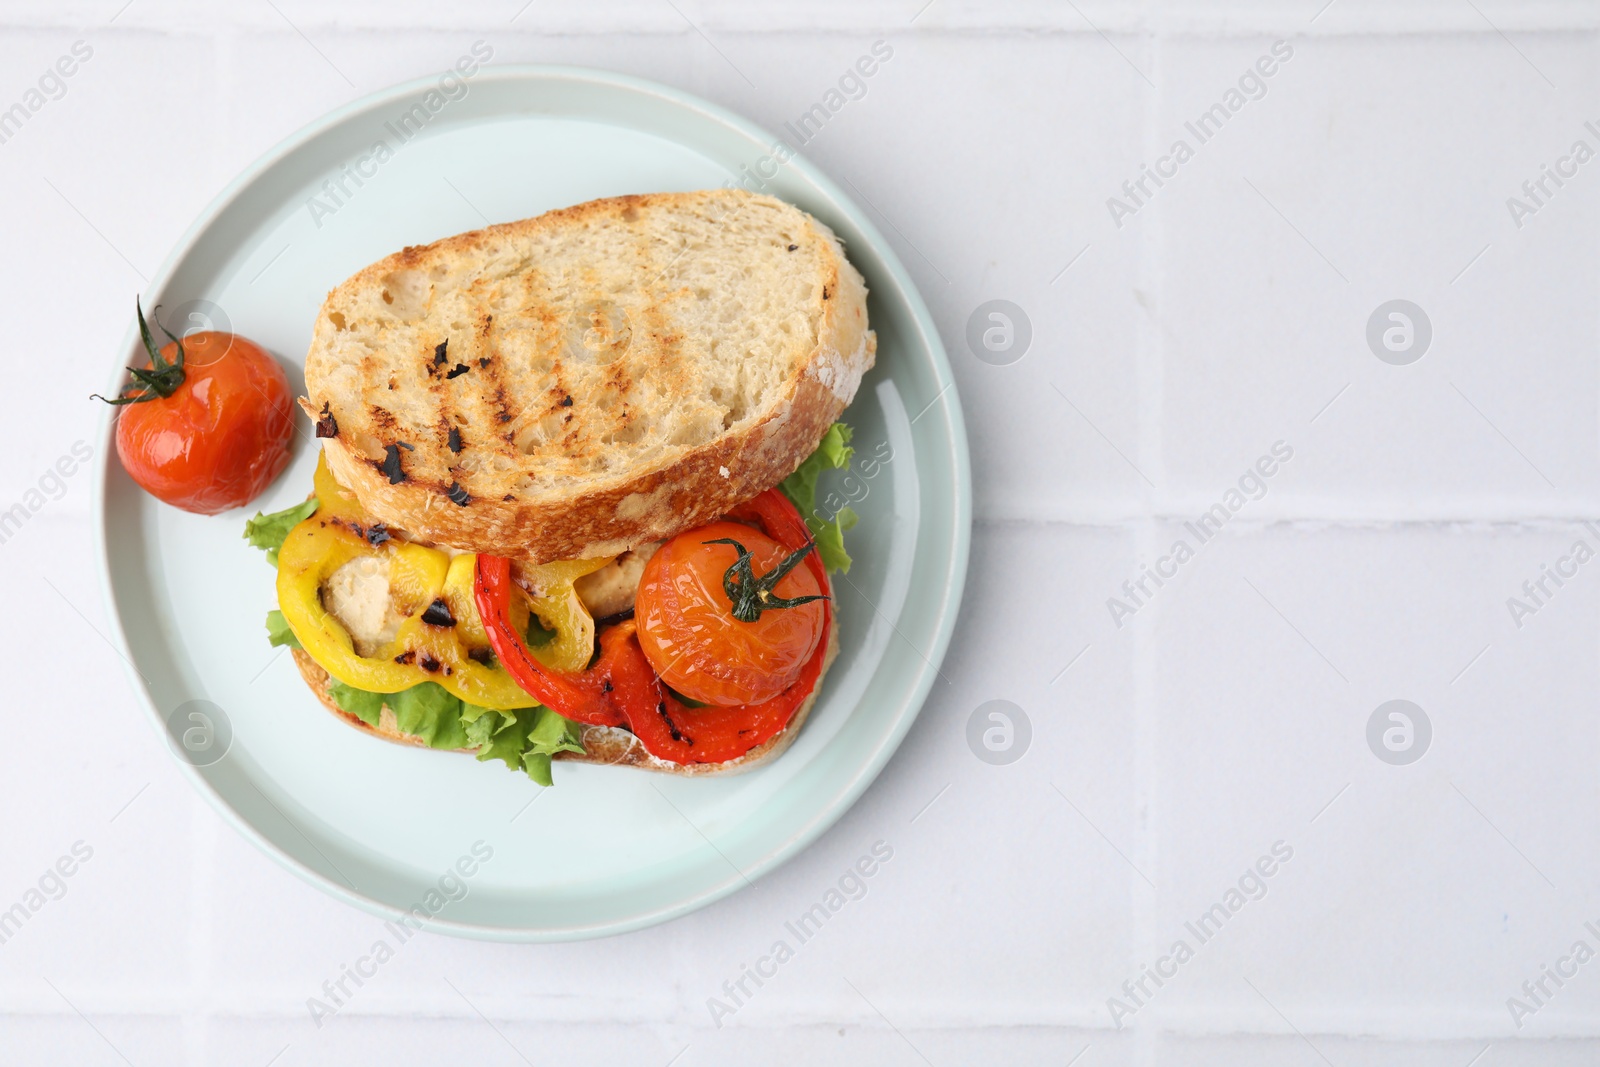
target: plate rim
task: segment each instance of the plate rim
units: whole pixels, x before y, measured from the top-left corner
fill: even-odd
[[[494,925],[431,917],[420,928],[465,939],[507,942],[562,942],[613,936],[664,923],[710,905],[785,864],[820,838],[859,801],[887,764],[922,711],[947,650],[963,598],[970,553],[972,502],[970,454],[959,394],[951,364],[927,304],[892,246],[862,209],[818,165],[796,152],[788,163],[832,200],[863,233],[903,296],[919,338],[943,389],[934,402],[944,408],[952,472],[951,542],[932,645],[905,696],[906,711],[834,797],[780,843],[733,877],[686,897],[615,920],[564,927]],[[278,141],[235,175],[190,223],[143,288],[145,293],[160,293],[203,234],[262,175],[317,136],[357,114],[415,95],[436,83],[438,74],[427,74],[361,95],[323,114]],[[632,75],[581,66],[546,64],[504,64],[479,71],[479,81],[531,81],[588,83],[649,96],[722,125],[756,143],[770,146],[777,138],[757,123],[691,92]],[[169,750],[164,720],[134,662],[112,581],[106,486],[115,457],[115,408],[102,412],[96,438],[102,460],[93,467],[91,521],[100,590],[111,638],[132,691],[165,750]],[[282,867],[337,900],[391,921],[409,913],[341,884],[292,855],[238,811],[196,767],[169,755],[170,760],[227,824]],[[138,333],[131,321],[118,351],[131,351]],[[110,385],[121,386],[125,375],[119,362]]]

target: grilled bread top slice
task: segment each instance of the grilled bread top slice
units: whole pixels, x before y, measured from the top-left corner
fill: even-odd
[[[875,358],[876,338],[868,328],[865,285],[829,228],[785,202],[735,188],[599,200],[405,249],[355,274],[329,295],[317,318],[306,364],[307,400],[334,475],[370,513],[424,541],[538,562],[613,554],[708,522],[791,474],[849,402]]]

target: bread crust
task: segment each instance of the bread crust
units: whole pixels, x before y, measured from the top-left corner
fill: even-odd
[[[317,418],[329,467],[369,513],[419,539],[462,549],[542,562],[613,554],[702,525],[783,480],[807,457],[850,401],[875,358],[876,338],[868,328],[865,284],[828,228],[789,205],[739,189],[607,198],[409,248],[367,267],[333,290],[319,313],[306,365],[308,413]],[[535,482],[509,492],[507,476],[536,469],[509,432],[489,433],[482,424],[498,419],[513,427],[534,419],[604,418],[594,403],[573,408],[570,394],[561,401],[567,411],[511,410],[526,379],[510,389],[489,377],[500,364],[493,315],[484,304],[472,313],[472,333],[447,349],[485,367],[471,394],[416,369],[418,400],[411,416],[374,407],[375,378],[395,379],[351,352],[343,309],[372,306],[373,294],[398,276],[425,278],[534,245],[535,239],[559,229],[626,228],[649,212],[696,213],[714,218],[752,209],[781,219],[818,268],[814,296],[806,312],[815,328],[815,343],[789,366],[776,399],[745,421],[697,445],[667,448],[656,460],[549,488]],[[674,294],[648,294],[630,350],[619,362],[670,360],[675,354]],[[519,315],[542,314],[547,327],[597,288],[592,277],[532,296]],[[499,414],[461,431],[466,410],[450,404],[481,404],[486,390],[499,399]],[[563,350],[555,351],[551,374],[561,379]],[[427,336],[444,335],[448,323]]]
[[[552,758],[557,760],[631,767],[679,776],[704,777],[743,773],[776,759],[794,742],[814,706],[827,673],[839,651],[838,626],[829,627],[829,643],[824,655],[823,667],[815,686],[783,730],[737,759],[715,764],[681,764],[663,761],[651,756],[631,732],[619,728],[582,726],[583,753],[558,752]],[[424,740],[401,732],[394,713],[386,703],[381,709],[377,728],[339,707],[327,692],[333,679],[310,655],[298,648],[290,649],[296,666],[313,693],[326,709],[351,726],[392,743],[428,748]],[[467,748],[453,751],[471,754],[477,750]]]

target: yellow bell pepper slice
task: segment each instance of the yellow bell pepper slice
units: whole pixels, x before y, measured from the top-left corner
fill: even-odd
[[[473,595],[476,555],[450,553],[397,539],[372,536],[373,525],[354,496],[336,482],[321,459],[314,480],[319,509],[292,530],[278,552],[278,596],[280,610],[306,652],[340,682],[369,692],[393,693],[431,679],[468,703],[499,710],[527,707],[536,702],[495,661]],[[604,559],[560,562],[527,569],[533,610],[555,637],[534,653],[556,670],[581,671],[587,666],[594,646],[594,623],[572,586],[576,579],[609,563]],[[341,566],[362,556],[382,558],[387,564],[391,599],[403,620],[393,638],[367,656],[359,654],[347,629],[322,605],[323,588]],[[530,607],[526,601],[512,604],[513,623],[526,633]]]
[[[544,629],[555,632],[555,637],[541,644],[529,644],[530,652],[545,666],[564,673],[578,673],[587,669],[595,651],[595,622],[574,588],[577,580],[608,565],[614,557],[601,557],[584,560],[558,561],[540,565],[513,565],[514,584],[531,599],[531,610],[539,619]],[[520,632],[527,633],[527,625],[519,624]],[[515,603],[513,622],[517,623]]]

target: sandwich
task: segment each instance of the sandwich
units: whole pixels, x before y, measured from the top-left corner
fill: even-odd
[[[819,475],[851,463],[850,429],[839,420],[876,357],[863,280],[828,227],[788,203],[735,188],[602,199],[404,249],[358,272],[331,292],[316,317],[301,401],[321,449],[309,498],[248,522],[245,535],[277,569],[277,607],[267,615],[268,640],[287,647],[316,700],[351,725],[393,742],[474,753],[550,785],[553,759],[613,764],[692,776],[746,771],[781,755],[801,729],[839,645],[831,576],[849,567],[843,536],[856,519],[848,508],[826,515],[815,506]]]

